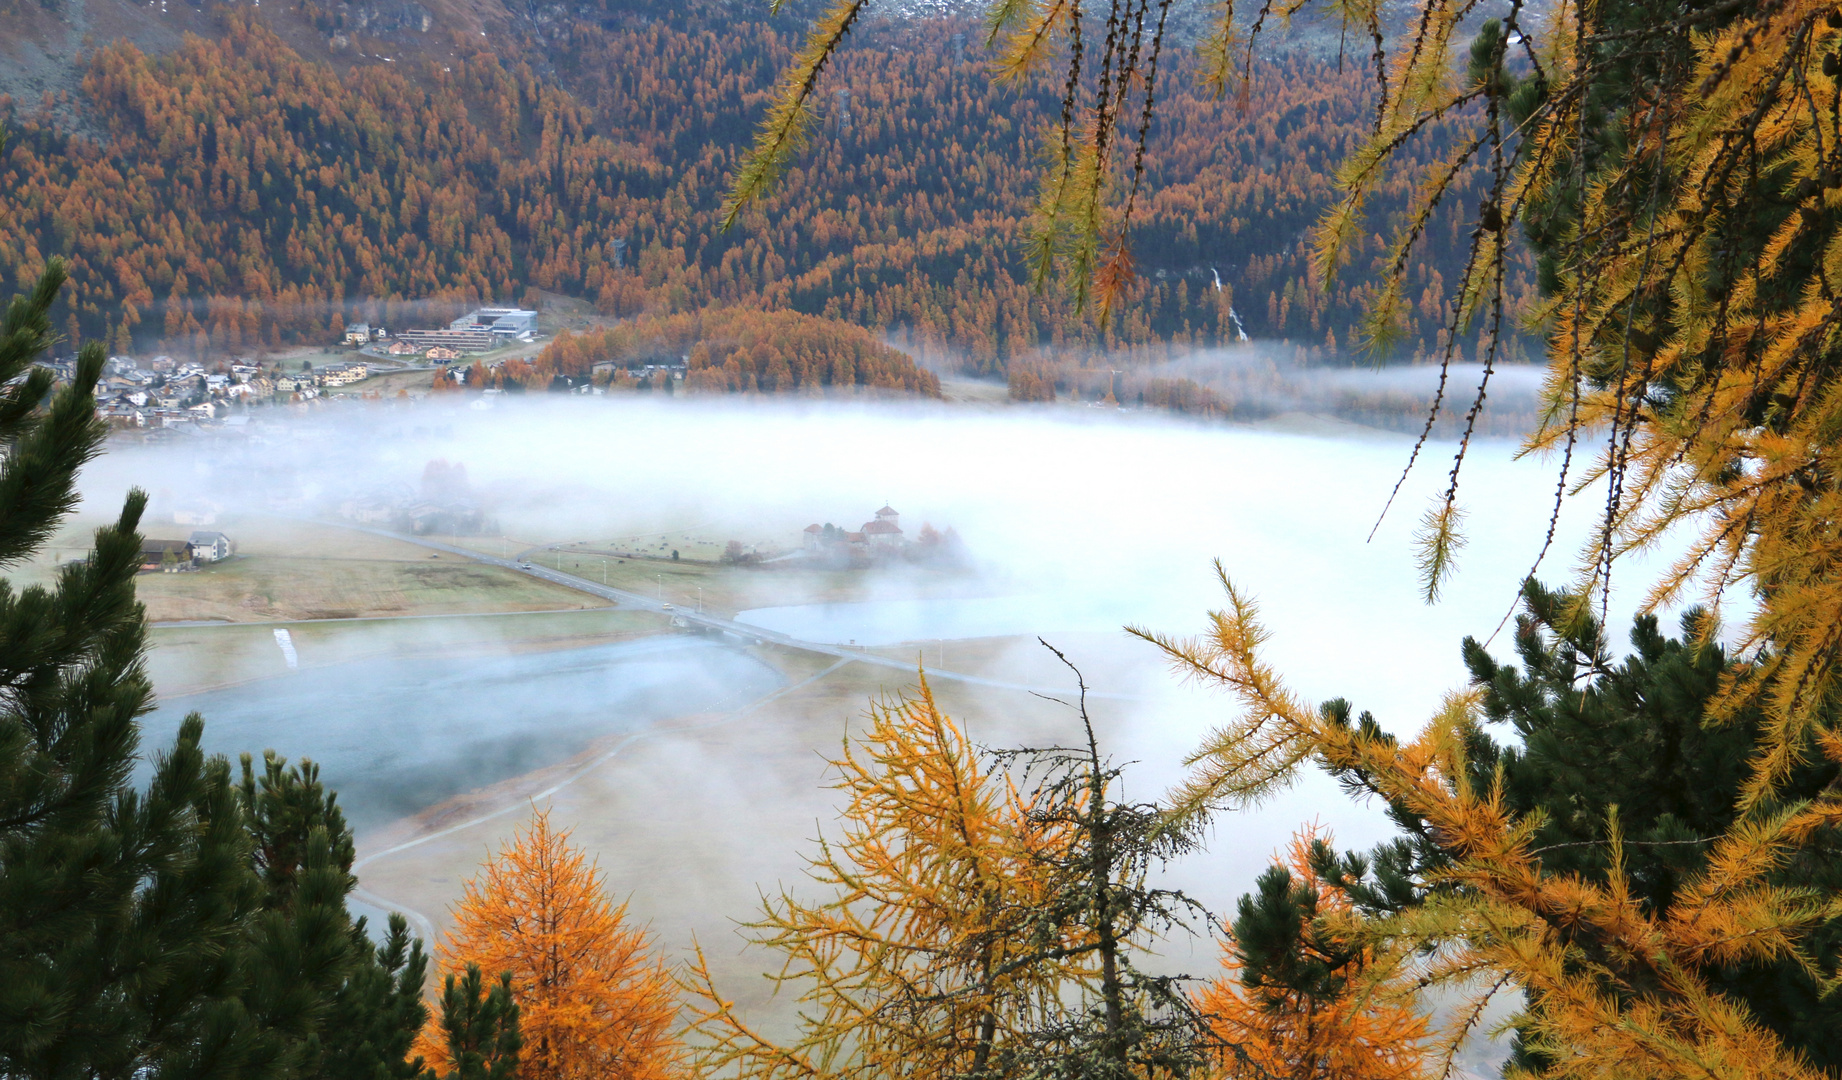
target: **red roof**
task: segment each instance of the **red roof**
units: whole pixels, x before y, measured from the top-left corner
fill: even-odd
[[[806,527],[803,531],[807,533],[821,533],[823,530],[821,526],[817,524],[813,524]]]
[[[897,512],[887,504],[883,507],[874,513],[878,516],[889,515],[899,516]]]
[[[864,524],[862,531],[866,534],[901,534],[902,530],[897,526],[888,522],[879,520]]]

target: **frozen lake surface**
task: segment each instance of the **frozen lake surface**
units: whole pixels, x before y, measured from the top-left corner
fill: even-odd
[[[143,722],[143,755],[169,748],[183,716],[195,710],[205,717],[205,749],[230,756],[272,748],[292,759],[316,760],[354,827],[369,827],[418,811],[452,796],[567,760],[599,737],[640,728],[673,716],[738,707],[781,686],[780,673],[743,652],[708,639],[672,636],[553,652],[355,661],[163,701]]]

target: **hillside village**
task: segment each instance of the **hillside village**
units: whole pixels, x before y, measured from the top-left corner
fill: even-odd
[[[353,358],[318,364],[239,357],[203,362],[159,354],[146,359],[122,354],[108,357],[97,394],[97,415],[119,430],[192,435],[225,433],[248,422],[247,408],[272,405],[312,403],[331,389],[352,386],[374,376],[402,370],[434,370],[463,359],[539,340],[536,311],[510,307],[481,307],[450,321],[445,328],[403,331],[392,337],[387,328],[358,323],[344,327],[340,344],[355,349]],[[74,377],[76,357],[68,356],[40,362],[60,385]]]

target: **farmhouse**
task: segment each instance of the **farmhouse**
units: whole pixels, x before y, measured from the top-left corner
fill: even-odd
[[[216,562],[227,558],[235,552],[235,545],[224,533],[213,531],[194,531],[188,541],[194,561],[203,562]]]
[[[193,567],[194,558],[190,543],[185,540],[147,539],[142,542],[141,569],[145,571],[165,570],[170,571]]]

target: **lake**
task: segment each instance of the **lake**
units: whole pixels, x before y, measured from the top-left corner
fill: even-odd
[[[739,707],[783,685],[779,672],[740,650],[703,637],[671,636],[552,652],[378,659],[344,663],[162,701],[157,711],[144,719],[143,754],[169,747],[183,717],[194,710],[205,717],[205,748],[231,757],[272,747],[292,758],[311,758],[320,764],[322,780],[335,789],[354,828],[380,825],[461,793],[567,760],[604,735],[636,730],[670,717]]]

